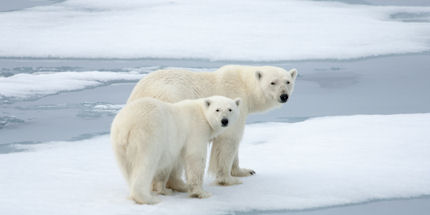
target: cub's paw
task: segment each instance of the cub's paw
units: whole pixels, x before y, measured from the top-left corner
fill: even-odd
[[[146,197],[140,196],[133,196],[132,194],[131,198],[138,204],[150,204],[150,205],[159,203],[161,201],[158,197],[152,196],[144,196]]]
[[[211,196],[211,193],[204,191],[198,191],[200,192],[196,192],[190,193],[190,197],[194,198],[198,198],[202,199],[203,198],[207,198]]]
[[[159,194],[164,195],[172,195],[173,194],[173,190],[168,188],[166,188],[162,189],[159,193]]]
[[[242,183],[238,178],[232,177],[231,176],[229,177],[217,178],[217,184],[223,186],[229,186],[238,184],[242,184]]]
[[[250,169],[243,168],[239,168],[237,169],[232,169],[231,175],[233,176],[240,177],[244,177],[254,175],[257,173],[254,170]]]
[[[167,187],[171,189],[172,190],[179,192],[187,192],[188,190],[188,186],[181,180],[177,180],[173,182],[168,181]]]

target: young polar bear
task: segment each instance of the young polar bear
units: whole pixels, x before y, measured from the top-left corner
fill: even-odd
[[[160,70],[152,73],[140,80],[133,90],[128,100],[130,102],[143,97],[153,97],[168,102],[175,102],[186,99],[194,99],[216,95],[220,95],[232,98],[240,97],[242,101],[240,108],[240,116],[237,123],[228,128],[225,132],[214,139],[210,159],[209,170],[216,175],[217,183],[223,185],[231,185],[241,183],[238,179],[231,176],[248,176],[256,173],[251,169],[239,168],[238,151],[239,144],[243,134],[246,118],[249,113],[260,112],[276,107],[283,103],[287,102],[293,91],[297,73],[295,69],[287,71],[279,67],[267,66],[251,66],[230,65],[219,68],[216,72],[192,72],[185,70]],[[183,190],[183,183],[181,179],[182,171],[182,167],[174,168],[168,183],[171,188],[179,191]]]
[[[131,198],[141,204],[155,204],[160,200],[152,194],[154,178],[158,178],[154,185],[160,186],[161,192],[165,192],[165,186],[173,165],[181,159],[185,165],[187,182],[191,197],[205,198],[211,195],[202,189],[208,142],[236,121],[239,116],[240,99],[233,100],[222,96],[215,96],[207,98],[192,100],[184,100],[180,102],[171,104],[151,98],[142,98],[129,103],[120,111],[114,119],[111,128],[111,139],[118,162],[130,188]]]

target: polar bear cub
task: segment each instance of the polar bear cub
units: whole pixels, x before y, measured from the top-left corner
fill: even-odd
[[[170,172],[177,162],[184,162],[188,189],[191,197],[205,198],[211,195],[202,189],[208,142],[217,136],[226,128],[235,122],[239,116],[240,98],[234,100],[221,96],[210,97],[192,100],[185,100],[175,103],[167,103],[151,98],[142,98],[127,104],[117,115],[114,119],[111,128],[111,139],[118,163],[129,185],[131,198],[139,204],[154,204],[159,202],[158,198],[152,195],[153,183],[162,176],[162,189],[164,189]]]

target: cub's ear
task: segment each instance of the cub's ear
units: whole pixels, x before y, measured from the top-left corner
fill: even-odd
[[[261,71],[257,71],[256,70],[255,75],[258,81],[259,80],[262,78],[262,72]]]
[[[207,108],[211,105],[211,101],[208,99],[207,99],[203,102],[205,103],[205,107],[207,107]]]
[[[241,99],[240,98],[236,98],[234,101],[239,108],[241,101]]]
[[[293,80],[295,80],[297,76],[298,73],[296,69],[294,68],[295,69],[291,69],[289,72]]]

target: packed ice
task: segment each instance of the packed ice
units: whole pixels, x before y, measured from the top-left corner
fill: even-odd
[[[143,77],[145,73],[141,71],[139,72],[135,71],[123,72],[97,71],[85,71],[81,72],[73,71],[68,71],[64,72],[46,72],[26,73],[22,73],[7,77],[0,77],[0,97],[12,98],[11,97],[20,99],[31,98],[53,94],[64,91],[81,90],[90,87],[95,87],[115,82],[124,81],[136,81]]]
[[[114,159],[108,134],[80,141],[62,142],[54,142],[32,145],[15,145],[26,151],[20,153],[0,154],[0,211],[5,214],[155,214],[216,214],[237,211],[300,209],[361,202],[377,199],[408,197],[430,194],[430,136],[427,129],[430,125],[430,114],[401,114],[397,115],[359,115],[316,118],[296,123],[260,123],[247,125],[240,152],[241,166],[256,169],[257,175],[242,179],[244,184],[225,187],[212,185],[212,177],[207,177],[205,188],[214,195],[207,199],[192,199],[181,193],[162,197],[162,203],[155,205],[138,205],[128,198],[127,186]]]
[[[391,54],[420,52],[429,50],[430,23],[425,21],[430,13],[430,7],[352,5],[341,3],[329,2],[262,0],[240,0],[236,1],[220,0],[201,1],[195,0],[153,0],[149,1],[133,0],[124,1],[108,0],[68,0],[51,5],[4,13],[0,13],[0,57],[50,57],[73,58],[191,58],[217,60],[252,60],[256,61],[312,59],[342,59]],[[418,20],[408,18],[419,16]]]

